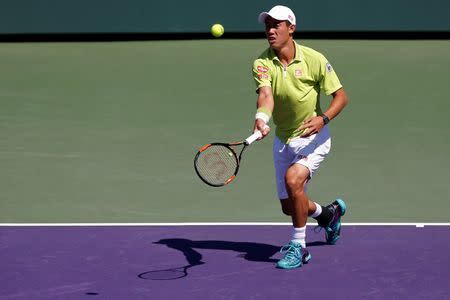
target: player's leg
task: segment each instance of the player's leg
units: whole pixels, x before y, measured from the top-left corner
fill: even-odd
[[[324,207],[317,203],[309,199],[308,204],[308,216],[318,220],[318,218],[323,218],[328,220],[326,216],[323,214],[327,215],[328,210]],[[280,199],[280,204],[282,208],[283,213],[286,215],[291,216],[292,214],[292,201],[288,198],[284,198]],[[305,183],[304,188],[304,190],[307,191],[307,184],[309,180]],[[286,193],[287,195],[287,190]]]
[[[275,172],[277,187],[278,198],[280,199],[280,203],[282,211],[285,215],[292,216],[292,202],[288,194],[286,187],[285,176],[288,169],[295,161],[296,155],[295,153],[289,151],[289,146],[283,143],[275,136],[273,147],[273,153]],[[313,215],[317,210],[317,206],[315,202],[309,201],[308,208],[308,215]],[[306,190],[308,179],[304,184],[304,189]]]
[[[345,202],[341,199],[337,199],[336,201],[324,207],[312,201],[308,204],[310,205],[309,215],[317,221],[319,226],[325,228],[325,235],[327,243],[334,244],[340,238],[341,218],[345,213],[346,209]],[[320,165],[328,154],[331,147],[331,138],[330,138],[327,125],[315,136],[313,147],[310,144],[299,151],[303,155],[295,162],[309,168],[311,178],[316,171],[317,171]],[[313,212],[314,207],[315,205],[315,211]]]
[[[286,173],[285,178],[286,187],[292,207],[291,216],[294,227],[298,228],[306,226],[307,216],[308,218],[309,204],[310,200],[306,194],[305,185],[309,178],[309,169],[299,164],[292,164],[288,169]]]
[[[284,258],[277,262],[277,268],[290,269],[300,267],[303,263],[307,263],[312,257],[306,248],[306,224],[309,208],[309,200],[304,189],[309,178],[309,170],[303,166],[298,164],[293,164],[286,170],[285,181],[285,185],[287,193],[289,197],[284,199],[281,206],[284,207],[284,211],[290,214],[293,222],[293,232],[290,242],[282,248],[282,252],[286,252]]]
[[[287,171],[295,158],[295,153],[289,151],[288,146],[280,141],[277,137],[274,138],[273,151],[278,197],[279,197],[283,213],[290,216],[292,215],[293,207],[293,203],[291,200],[287,191],[285,176]],[[290,241],[286,246],[282,247],[281,251],[285,254],[283,259],[277,262],[277,267],[282,268],[289,269],[298,267],[307,262],[312,258],[306,250],[307,249],[302,249],[300,244],[294,241]],[[292,233],[291,240],[304,240],[305,238],[305,232],[304,228],[298,229],[294,228]]]
[[[306,194],[307,189],[307,185],[313,175],[318,169],[321,163],[325,158],[329,152],[331,147],[331,140],[327,126],[321,132],[309,138],[297,138],[292,140],[286,148],[288,152],[294,155],[289,166],[281,170],[287,172],[288,169],[301,168],[294,165],[303,166],[303,177],[300,182],[293,182],[293,186],[301,185],[302,187],[301,191]],[[329,210],[308,198],[308,210],[307,215],[313,217],[321,224],[328,224],[332,218],[332,214]],[[290,198],[280,198],[283,212],[288,215],[292,215],[293,207],[293,203]],[[278,186],[279,190],[286,185],[286,181],[282,187],[279,183]],[[277,177],[281,177],[279,170],[277,173]],[[279,193],[279,196],[285,195]],[[287,194],[287,189],[284,193]]]

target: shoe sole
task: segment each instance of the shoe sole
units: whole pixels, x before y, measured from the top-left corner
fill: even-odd
[[[336,201],[338,204],[341,210],[341,216],[345,215],[346,209],[346,205],[344,201],[345,200],[343,200],[339,198],[340,199],[336,199]]]
[[[345,201],[339,198],[334,202],[338,202],[337,203],[341,211],[341,217],[345,215],[346,210],[346,206]],[[327,241],[328,244],[332,245],[336,244],[336,243],[340,238],[340,233],[339,236],[333,240],[331,241]]]
[[[286,267],[281,267],[277,265],[276,268],[278,269],[289,270],[299,268],[304,264],[301,263],[299,264],[294,266]]]
[[[289,270],[299,268],[303,266],[301,265],[307,264],[308,264],[308,263],[312,258],[312,257],[310,253],[304,258],[302,258],[302,262],[297,265],[286,268],[281,267],[277,265],[276,264],[276,268],[280,269]]]

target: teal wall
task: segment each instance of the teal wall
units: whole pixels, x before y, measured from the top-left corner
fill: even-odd
[[[360,0],[284,1],[270,1],[266,0],[252,1],[233,0],[217,1],[130,0],[0,0],[0,33],[122,33],[126,32],[141,33],[182,33],[207,32],[212,23],[221,22],[228,32],[257,32],[263,29],[257,22],[257,16],[260,11],[268,9],[278,3],[290,6],[298,16],[299,30],[306,31],[450,31],[450,23],[448,15],[450,8],[450,0],[389,0],[367,1]]]

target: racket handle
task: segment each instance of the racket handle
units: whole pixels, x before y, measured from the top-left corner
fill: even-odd
[[[250,136],[245,140],[245,143],[248,145],[252,144],[253,142],[262,137],[262,132],[258,130],[259,131],[257,131]],[[268,127],[266,124],[264,128],[268,128]]]

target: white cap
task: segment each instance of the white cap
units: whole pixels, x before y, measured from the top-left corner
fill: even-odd
[[[285,6],[279,5],[272,7],[272,9],[268,12],[263,12],[259,14],[258,20],[260,23],[264,23],[267,16],[271,16],[274,19],[282,21],[289,21],[292,25],[296,25],[296,19],[295,15],[291,9]]]

